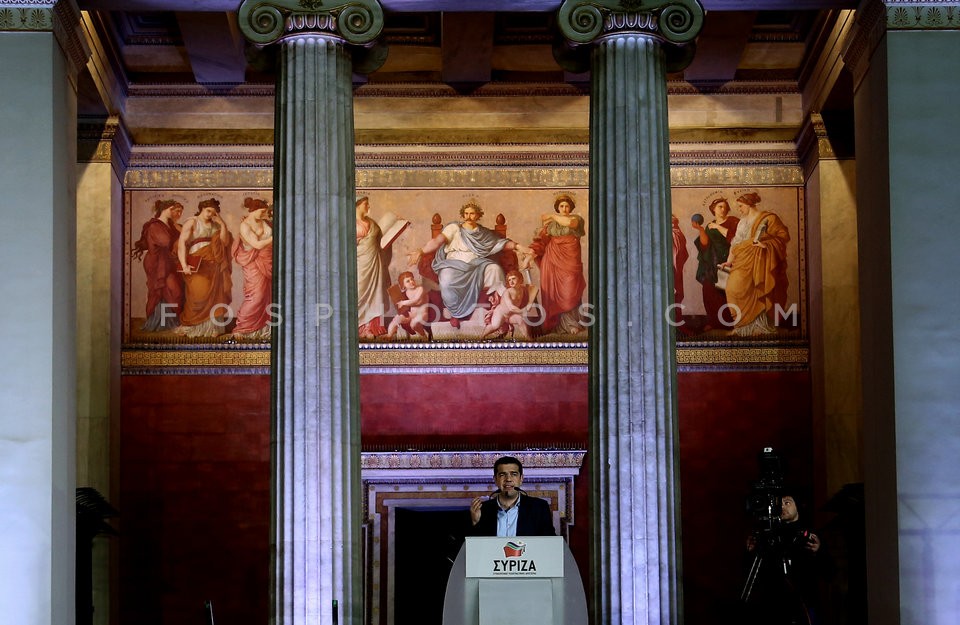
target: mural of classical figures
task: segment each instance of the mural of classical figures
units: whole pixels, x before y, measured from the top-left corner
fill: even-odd
[[[788,283],[787,272],[787,244],[790,240],[789,231],[777,214],[759,209],[761,198],[758,193],[752,192],[739,196],[736,201],[741,217],[736,233],[731,242],[730,253],[723,265],[731,270],[726,285],[727,304],[732,307],[737,322],[731,332],[732,336],[758,336],[776,332],[775,307],[786,307]]]
[[[390,187],[364,190],[371,198],[358,205],[358,310],[383,310],[369,316],[376,326],[364,339],[381,342],[506,340],[548,343],[587,339],[591,318],[587,294],[589,242],[585,234],[589,216],[587,202],[565,188],[500,187],[464,192],[463,188],[421,187],[411,189]],[[261,197],[269,209],[268,189],[136,190],[127,192],[127,245],[132,263],[127,263],[124,342],[264,342],[269,335],[272,287],[271,218],[250,206]],[[803,224],[803,189],[793,184],[750,188],[680,186],[672,189],[672,211],[682,228],[686,244],[674,229],[678,340],[796,339],[804,335]],[[487,317],[501,300],[508,272],[519,268],[528,291],[530,323],[505,325],[490,334]],[[483,265],[476,290],[462,289],[458,278],[473,280],[453,260]],[[450,267],[437,260],[444,277],[434,271],[434,253],[423,254],[420,244],[442,250]],[[463,240],[471,237],[488,239],[490,249],[473,252]],[[182,206],[204,206],[190,220],[183,220]],[[418,310],[410,314],[396,313],[402,302],[410,300]],[[517,246],[518,233],[530,233],[530,247]],[[462,217],[451,220],[450,206],[461,207]],[[681,263],[684,248],[698,262]],[[365,299],[361,282],[376,286]],[[188,271],[180,269],[181,242]],[[408,227],[419,231],[415,236],[401,237]],[[397,276],[412,270],[412,283]],[[400,316],[393,333],[387,333],[391,321]],[[238,279],[232,280],[232,265],[237,264]],[[718,285],[720,274],[733,281]],[[743,222],[731,214],[742,210]],[[536,209],[553,204],[553,211]],[[723,264],[729,271],[713,272]]]
[[[237,313],[236,324],[233,330],[233,338],[244,338],[254,340],[266,340],[270,338],[271,331],[269,309],[272,302],[273,246],[272,209],[265,200],[246,196],[242,205],[248,212],[240,224],[238,237],[234,243],[232,253],[234,261],[241,267],[243,280],[243,301]]]
[[[361,339],[374,339],[388,333],[384,320],[391,308],[387,292],[390,285],[390,278],[388,268],[390,263],[391,247],[382,248],[383,232],[378,222],[369,216],[370,204],[368,196],[363,196],[356,200],[356,226],[359,335]]]
[[[717,197],[711,201],[708,208],[715,218],[705,225],[702,215],[698,213],[691,218],[691,225],[698,231],[694,241],[697,252],[697,268],[696,279],[701,285],[706,318],[705,331],[724,326],[733,324],[733,317],[727,304],[725,292],[717,287],[718,279],[718,267],[726,261],[729,255],[730,243],[735,235],[740,219],[730,214],[729,201],[724,197]]]
[[[430,308],[428,293],[427,289],[422,285],[417,283],[413,272],[405,271],[398,276],[397,285],[391,288],[391,293],[397,293],[393,299],[398,313],[392,318],[388,328],[388,338],[395,338],[399,330],[403,329],[408,337],[415,335],[423,339],[430,338],[428,319]]]
[[[448,224],[421,248],[413,251],[408,257],[409,265],[416,265],[433,255],[430,267],[420,267],[421,274],[432,278],[427,271],[436,275],[444,309],[444,316],[449,316],[450,324],[459,329],[461,322],[472,319],[476,311],[485,312],[482,300],[498,294],[505,285],[505,272],[494,258],[501,251],[516,251],[526,255],[532,254],[532,250],[523,245],[504,237],[479,223],[484,213],[477,200],[471,199],[460,208],[461,221]]]
[[[155,201],[153,210],[154,216],[142,226],[140,238],[133,245],[132,256],[137,259],[142,259],[146,280],[147,293],[146,304],[146,319],[141,329],[147,331],[169,330],[178,326],[183,297],[183,282],[178,270],[176,245],[182,231],[179,222],[183,212],[183,204],[173,199],[164,199]]]
[[[178,257],[185,282],[185,301],[176,333],[188,337],[215,337],[223,333],[232,297],[232,266],[229,252],[232,237],[220,215],[220,202],[214,198],[199,201],[197,213],[184,223],[178,242]]]
[[[679,304],[683,302],[684,297],[683,268],[689,257],[686,238],[680,228],[679,224],[679,220],[676,215],[672,215],[671,219],[672,229],[673,270],[674,282],[674,303]]]
[[[535,304],[538,289],[533,285],[526,285],[523,275],[519,270],[514,269],[506,272],[506,285],[498,295],[496,305],[485,314],[484,320],[485,324],[481,338],[486,338],[499,333],[500,337],[527,339],[531,338],[531,328],[536,326],[539,322],[539,312]]]
[[[540,302],[546,314],[539,333],[579,334],[585,330],[581,313],[582,297],[586,287],[582,257],[581,239],[585,234],[585,222],[582,215],[573,213],[577,205],[570,194],[561,194],[554,199],[554,213],[541,214],[542,227],[535,237],[531,245],[540,273]]]
[[[584,341],[589,329],[589,309],[585,301],[589,242],[585,236],[586,201],[575,207],[576,195],[563,189],[498,187],[466,192],[461,188],[399,188],[371,189],[367,199],[357,203],[359,324],[365,341],[402,344],[407,341],[475,341],[486,340],[562,342],[574,336]],[[268,189],[133,189],[125,195],[127,246],[133,262],[126,265],[124,342],[131,343],[260,343],[269,340],[273,325],[283,319],[272,300],[272,217]],[[527,299],[523,323],[499,323],[499,331],[487,332],[488,316],[501,301],[507,285],[506,273],[519,268]],[[544,318],[542,283],[547,285],[557,322],[548,335],[539,325]],[[553,204],[560,194],[570,197],[569,206],[559,203],[545,217],[536,207]],[[523,245],[517,233],[524,233],[541,247],[536,263],[532,249]],[[168,312],[162,325],[158,309],[166,304]],[[437,247],[424,256],[418,244]],[[417,236],[401,236],[410,227],[418,230]],[[189,219],[179,211],[194,206]],[[141,265],[148,279],[137,279]],[[477,278],[475,291],[466,285]],[[408,266],[411,256],[418,269]]]

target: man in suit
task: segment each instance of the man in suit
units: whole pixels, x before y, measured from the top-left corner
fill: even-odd
[[[550,507],[546,500],[528,495],[520,488],[523,481],[523,466],[517,458],[510,456],[503,456],[494,463],[494,479],[498,490],[488,497],[477,497],[472,501],[470,509],[472,525],[468,533],[477,536],[551,536],[556,534]]]

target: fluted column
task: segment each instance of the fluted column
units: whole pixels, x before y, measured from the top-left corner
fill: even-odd
[[[351,45],[372,41],[382,28],[382,10],[375,0],[354,1],[311,11],[304,6],[319,8],[321,3],[247,1],[240,6],[240,24],[248,38],[260,44],[280,41],[280,61],[276,95],[274,198],[274,298],[283,321],[274,329],[272,351],[273,423],[273,622],[301,625],[336,622],[359,625],[363,615],[360,547],[359,394],[355,235],[355,180]]]
[[[671,215],[666,80],[668,57],[687,58],[682,47],[698,33],[704,12],[695,0],[667,2],[566,0],[559,10],[559,26],[572,44],[592,44],[590,67],[592,73],[590,137],[590,300],[596,306],[589,353],[591,440],[593,609],[595,623],[624,625],[680,622],[679,495],[677,413],[674,338],[666,308],[673,303]]]

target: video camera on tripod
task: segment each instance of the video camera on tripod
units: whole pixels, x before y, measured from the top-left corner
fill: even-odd
[[[792,548],[806,543],[810,538],[810,532],[791,528],[781,519],[784,484],[783,471],[780,458],[771,447],[765,447],[758,456],[759,472],[759,479],[751,484],[751,490],[746,501],[747,512],[754,518],[755,526],[752,536],[753,561],[741,594],[741,601],[748,602],[761,571],[785,576],[790,574],[791,561],[786,554]]]
[[[774,547],[785,547],[806,542],[810,533],[804,530],[785,533],[781,518],[784,477],[780,458],[771,447],[765,447],[758,456],[759,472],[759,479],[751,483],[751,491],[746,500],[746,511],[754,518],[755,526],[753,535],[756,542],[756,549],[762,552]]]

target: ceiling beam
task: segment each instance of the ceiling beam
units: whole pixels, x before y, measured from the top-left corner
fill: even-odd
[[[697,40],[697,47],[694,59],[684,72],[684,79],[690,82],[727,82],[733,80],[742,55],[755,21],[755,12],[712,12],[707,14],[703,27]]]
[[[229,83],[238,84],[244,82],[247,62],[244,52],[244,39],[237,25],[236,14],[222,12],[218,13],[177,12],[176,16],[183,41],[197,84],[222,84]]]
[[[441,36],[442,65],[441,80],[448,84],[465,86],[479,86],[491,81],[494,26],[494,13],[443,13],[441,23],[442,27]]]

